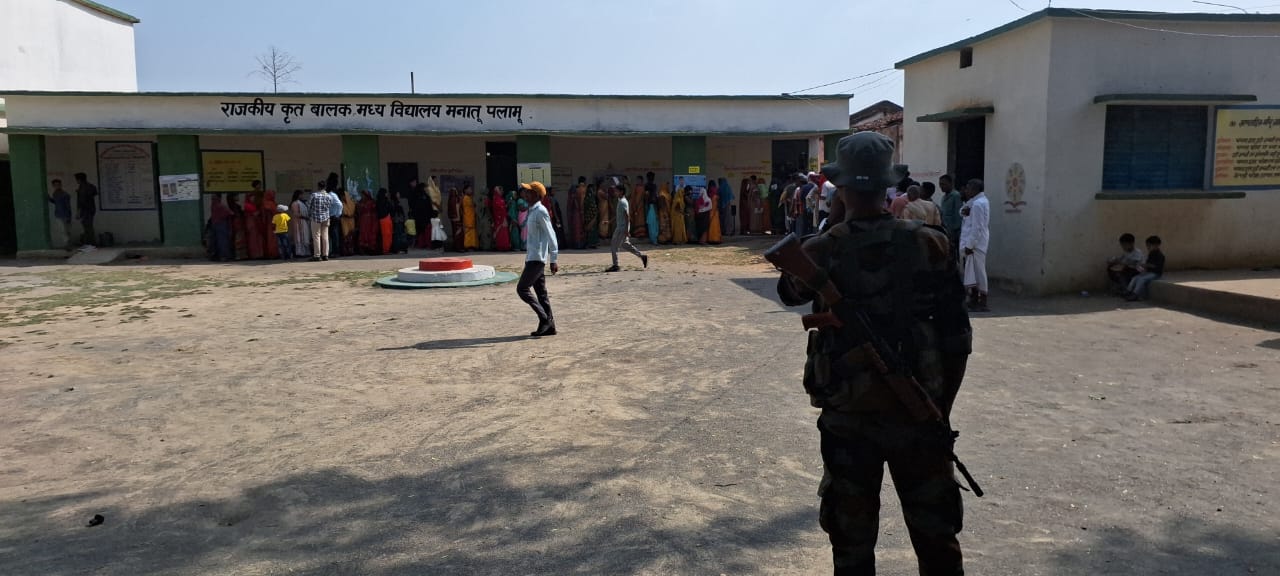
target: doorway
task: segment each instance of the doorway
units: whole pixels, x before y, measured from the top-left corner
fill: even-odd
[[[486,142],[486,190],[490,190],[495,186],[502,186],[504,190],[515,190],[518,184],[517,163],[516,153],[517,149],[515,142]]]
[[[957,187],[962,187],[971,179],[984,179],[985,149],[985,130],[986,116],[950,122],[948,140],[948,172],[954,176]]]
[[[0,163],[0,256],[10,256],[16,254],[17,243],[16,238],[16,219],[11,174],[11,162],[3,159]]]
[[[418,163],[387,163],[388,185],[390,190],[397,193],[403,198],[407,198],[410,191],[410,183],[419,178],[418,167]]]

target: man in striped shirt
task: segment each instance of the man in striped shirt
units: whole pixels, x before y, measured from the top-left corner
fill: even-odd
[[[517,285],[517,295],[533,309],[539,320],[538,328],[530,335],[536,337],[556,335],[556,327],[545,283],[545,270],[549,262],[552,275],[558,273],[558,244],[550,215],[541,200],[548,194],[543,184],[537,181],[530,183],[522,183],[519,190],[530,207],[526,217],[527,239],[526,243],[527,251],[526,260],[522,274]]]

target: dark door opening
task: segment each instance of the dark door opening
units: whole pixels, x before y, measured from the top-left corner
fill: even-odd
[[[387,163],[388,182],[389,190],[398,193],[403,198],[407,198],[410,190],[410,183],[419,178],[418,167],[418,163]]]
[[[772,145],[772,179],[768,184],[772,185],[769,199],[771,207],[776,207],[780,200],[781,192],[785,187],[789,177],[799,172],[807,172],[809,163],[808,140],[773,140]],[[783,211],[778,209],[770,209],[771,225],[774,233],[781,233],[785,231],[785,215]]]
[[[948,163],[948,172],[954,176],[957,188],[962,187],[969,179],[984,179],[985,149],[985,128],[986,116],[965,120],[949,122]]]
[[[517,150],[515,142],[486,142],[486,185],[488,190],[495,186],[502,186],[504,190],[514,190],[517,185],[517,159],[516,154]]]
[[[7,256],[16,254],[16,222],[11,173],[11,164],[8,160],[0,161],[0,255]]]

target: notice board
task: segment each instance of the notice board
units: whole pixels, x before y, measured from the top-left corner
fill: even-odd
[[[262,151],[201,150],[202,176],[204,180],[204,193],[247,193],[253,191],[252,182],[256,180],[265,182]]]
[[[155,174],[154,144],[147,142],[97,142],[98,181],[100,210],[107,211],[155,210],[157,206],[157,182]]]
[[[1212,187],[1217,188],[1271,188],[1280,187],[1280,107],[1271,105],[1242,105],[1238,106],[1222,106],[1216,108]]]

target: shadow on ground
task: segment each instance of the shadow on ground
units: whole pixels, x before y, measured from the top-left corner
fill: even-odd
[[[1239,527],[1183,517],[1170,522],[1161,529],[1158,536],[1149,538],[1128,529],[1105,529],[1094,533],[1078,547],[1057,553],[1053,559],[1057,574],[1069,575],[1092,574],[1153,574],[1194,576],[1207,575],[1223,575],[1280,574],[1280,537],[1249,532]]]
[[[488,348],[498,344],[529,340],[532,336],[522,335],[486,337],[477,338],[450,339],[420,342],[411,346],[380,348],[376,351],[429,350],[440,350],[474,348]]]
[[[607,467],[572,476],[526,478],[522,471],[541,469],[534,464],[568,456],[568,449],[516,456],[468,458],[447,465],[428,464],[421,475],[369,480],[345,471],[329,469],[289,476],[256,485],[232,497],[181,501],[147,509],[87,508],[91,494],[0,503],[0,517],[8,519],[0,529],[0,573],[58,575],[81,573],[147,575],[194,573],[349,574],[388,576],[435,574],[503,574],[752,573],[760,569],[751,559],[765,551],[795,549],[801,533],[811,530],[812,512],[808,507],[763,520],[748,507],[730,507],[690,527],[662,521],[673,509],[638,494],[627,494],[614,479],[629,473],[627,469]],[[106,523],[89,529],[83,525],[95,512],[105,515]],[[86,507],[75,519],[56,510]]]

